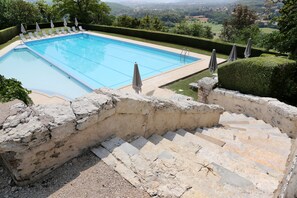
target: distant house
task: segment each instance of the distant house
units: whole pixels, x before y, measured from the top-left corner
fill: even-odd
[[[209,18],[207,18],[203,15],[200,15],[196,16],[190,16],[186,17],[187,19],[194,20],[202,22],[208,22]]]
[[[278,23],[273,21],[267,20],[257,20],[256,22],[258,23],[259,27],[265,27],[276,28],[278,24]]]

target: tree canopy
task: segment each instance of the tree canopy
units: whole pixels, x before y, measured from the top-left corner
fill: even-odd
[[[42,17],[41,16],[39,11],[35,5],[31,3],[21,0],[1,0],[0,3],[0,28],[4,28],[8,27],[22,23],[32,24],[36,22],[37,21],[39,22]]]
[[[59,16],[63,17],[69,14],[72,21],[76,16],[80,22],[89,23],[101,23],[110,12],[110,8],[103,2],[99,0],[53,0],[53,6]]]
[[[265,0],[269,3],[278,3],[282,2],[283,5],[279,12],[280,16],[276,17],[274,21],[278,22],[279,32],[274,32],[268,35],[263,42],[263,46],[267,49],[274,49],[279,51],[283,53],[290,53],[292,56],[292,58],[297,59],[297,4],[296,0]]]
[[[289,52],[296,56],[297,54],[297,4],[296,0],[283,0],[283,6],[280,10],[280,17],[277,19],[280,32],[280,40],[283,44],[279,46],[279,50],[282,52]]]
[[[255,12],[249,9],[248,6],[243,6],[245,5],[238,4],[234,9],[232,13],[232,15],[230,19],[224,22],[222,31],[220,36],[222,40],[233,42],[245,42],[249,37],[253,37],[257,35],[260,32],[258,27],[254,25],[257,18]]]

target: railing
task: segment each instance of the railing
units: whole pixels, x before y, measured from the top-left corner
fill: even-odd
[[[186,62],[184,61],[186,61],[186,57],[189,56],[190,52],[189,53],[189,49],[185,48],[183,48],[180,54],[180,61]]]

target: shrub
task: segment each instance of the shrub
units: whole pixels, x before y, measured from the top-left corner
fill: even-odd
[[[1,44],[5,43],[13,38],[19,34],[19,30],[17,26],[15,26],[1,30],[0,31],[0,44]]]
[[[161,32],[145,30],[128,28],[110,26],[100,25],[94,25],[88,24],[90,25],[84,25],[85,29],[106,32],[119,34],[124,35],[137,37],[147,39],[164,42],[173,43],[206,50],[211,51],[215,48],[218,53],[229,55],[232,48],[233,44],[223,42],[219,42],[208,39],[190,36],[185,35],[181,35],[170,33]],[[252,48],[252,56],[259,56],[266,51],[264,49]],[[244,57],[244,53],[245,47],[244,45],[237,45],[237,53],[239,57]]]
[[[223,88],[240,91],[241,93],[250,94],[261,96],[272,97],[277,98],[282,101],[295,105],[297,104],[296,97],[297,99],[297,65],[295,61],[277,57],[259,57],[255,58],[251,58],[234,61],[235,62],[226,63],[219,68],[218,72],[219,82],[219,86]]]
[[[21,82],[20,82],[15,79],[6,79],[4,76],[0,75],[0,102],[6,102],[11,101],[15,99],[18,99],[22,101],[26,104],[29,105],[34,103],[32,101],[31,98],[27,95],[32,92],[28,90],[24,88],[23,89]]]

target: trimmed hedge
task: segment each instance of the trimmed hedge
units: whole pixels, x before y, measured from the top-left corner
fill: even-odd
[[[5,43],[13,38],[19,34],[19,30],[17,26],[12,26],[14,27],[5,28],[7,29],[0,30],[0,44],[1,44]]]
[[[207,50],[211,52],[213,48],[219,53],[229,55],[232,48],[232,44],[223,42],[217,42],[212,40],[201,38],[191,36],[175,34],[162,32],[144,30],[142,29],[136,29],[119,27],[100,25],[93,25],[89,24],[87,25],[83,25],[85,29],[113,33],[120,34],[124,35],[137,37],[152,40],[165,42],[183,45],[196,48]],[[241,45],[237,45],[237,53],[239,57],[244,57],[245,46]],[[267,52],[262,49],[253,48],[252,51],[251,56],[260,56],[262,53]]]
[[[232,62],[223,64],[218,70],[219,84],[220,87],[233,90],[236,90],[242,93],[255,95],[269,97],[273,97],[293,105],[297,105],[297,63],[294,61],[282,58],[276,57],[259,57],[255,58],[251,58],[239,60]]]

